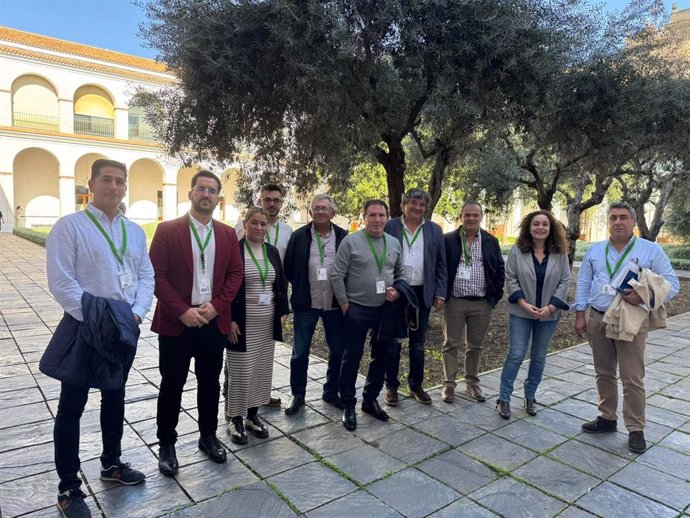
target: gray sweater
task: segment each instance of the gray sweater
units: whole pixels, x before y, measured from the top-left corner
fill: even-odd
[[[371,238],[378,256],[382,253],[384,240],[386,240],[387,254],[381,275],[365,234],[365,230],[361,230],[344,238],[337,252],[331,275],[331,279],[337,300],[340,305],[352,303],[372,307],[377,307],[385,304],[385,293],[376,294],[376,280],[384,280],[386,288],[392,286],[394,281],[404,276],[404,270],[401,247],[399,241],[389,234]]]

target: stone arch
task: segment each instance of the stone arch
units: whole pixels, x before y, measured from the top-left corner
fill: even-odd
[[[160,164],[151,159],[138,159],[129,167],[128,182],[129,204],[127,210],[127,217],[140,223],[157,221],[163,219],[163,183],[164,171]]]
[[[38,75],[28,74],[17,77],[13,82],[11,87],[12,103],[12,126],[59,131],[59,111],[57,90],[50,81]]]
[[[74,169],[75,187],[75,210],[83,210],[88,202],[92,199],[89,191],[88,184],[91,174],[91,168],[94,162],[98,159],[108,159],[109,157],[99,153],[87,153],[76,160]]]
[[[103,87],[96,85],[87,84],[80,87],[75,91],[73,99],[74,111],[74,132],[78,134],[83,134],[108,137],[114,137],[114,128],[115,112],[114,97]]]
[[[15,206],[21,206],[23,218],[18,224],[28,227],[52,225],[60,216],[59,171],[59,162],[56,156],[44,149],[32,147],[22,150],[14,157],[13,166],[14,201]]]

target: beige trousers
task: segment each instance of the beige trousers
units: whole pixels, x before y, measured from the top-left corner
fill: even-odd
[[[644,381],[645,371],[644,356],[647,333],[640,333],[636,335],[632,342],[610,339],[605,336],[606,324],[602,321],[603,315],[590,309],[588,312],[587,333],[592,350],[599,402],[598,409],[601,417],[611,420],[617,420],[618,385],[617,380],[617,366],[620,371],[620,376],[623,387],[623,414],[625,425],[628,431],[642,431],[645,425],[645,394]]]
[[[464,364],[465,378],[467,385],[480,384],[478,375],[482,346],[490,321],[492,309],[487,300],[470,301],[454,297],[450,297],[445,306],[444,315],[444,342],[442,350],[444,373],[444,385],[455,387],[457,375],[460,350],[465,350]]]

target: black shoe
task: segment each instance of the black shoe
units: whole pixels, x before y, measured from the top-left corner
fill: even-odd
[[[617,428],[617,420],[609,420],[599,416],[592,421],[582,424],[581,428],[583,432],[588,433],[594,434],[603,433],[608,433],[615,432]]]
[[[506,419],[510,419],[511,415],[510,403],[508,401],[498,400],[496,404],[496,408],[501,418]]]
[[[291,399],[288,405],[284,411],[286,415],[292,415],[296,414],[299,410],[305,403],[304,396],[298,395],[294,395]]]
[[[252,432],[254,436],[260,439],[263,439],[269,437],[269,431],[265,424],[261,420],[256,414],[255,416],[247,418],[245,425],[246,429]]]
[[[230,437],[232,442],[239,445],[244,445],[248,443],[248,438],[245,430],[244,421],[243,417],[234,417],[231,421],[227,428],[227,433]]]
[[[371,401],[362,401],[362,411],[369,414],[375,418],[385,422],[389,419],[389,415],[381,408],[377,400]]]
[[[60,511],[63,518],[91,518],[91,512],[84,500],[86,496],[78,487],[58,494],[57,508]]]
[[[179,465],[176,456],[175,444],[160,444],[159,451],[159,458],[158,465],[160,472],[167,476],[171,476],[177,474],[179,469]]]
[[[531,416],[535,416],[537,415],[537,411],[535,405],[537,400],[533,399],[526,398],[524,402],[524,405],[526,413]]]
[[[327,403],[339,409],[344,409],[339,397],[337,395],[333,396],[329,396],[324,393],[322,396],[322,400]]]
[[[145,474],[135,469],[132,469],[129,463],[119,463],[110,466],[110,467],[101,469],[100,480],[107,481],[117,482],[124,485],[136,485],[144,481],[146,478]]]
[[[357,425],[356,416],[356,412],[354,407],[346,407],[343,412],[342,422],[344,426],[347,430],[352,431],[356,429]]]
[[[629,433],[629,450],[635,453],[644,453],[646,450],[646,443],[643,431],[633,431]]]
[[[199,449],[208,455],[210,460],[217,463],[224,463],[227,459],[227,455],[225,450],[215,435],[210,435],[212,436],[200,437],[198,444]]]

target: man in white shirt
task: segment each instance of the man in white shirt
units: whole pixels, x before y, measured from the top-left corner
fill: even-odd
[[[47,274],[50,291],[68,315],[64,317],[84,321],[81,300],[84,293],[103,298],[124,301],[130,304],[135,321],[139,325],[151,306],[153,294],[153,270],[146,249],[146,238],[142,229],[122,216],[118,206],[127,191],[127,173],[125,165],[112,160],[99,159],[93,163],[89,185],[94,198],[84,211],[68,215],[58,220],[47,238]],[[63,517],[76,518],[91,517],[90,510],[84,501],[85,495],[80,489],[79,468],[79,422],[88,398],[89,387],[74,385],[63,382],[54,431],[56,468],[60,480],[57,506]],[[131,485],[144,482],[145,474],[120,461],[124,414],[125,386],[118,390],[101,390],[101,420],[103,444],[101,479]]]
[[[269,213],[269,223],[265,238],[266,242],[276,247],[280,254],[281,261],[284,261],[287,248],[293,229],[286,223],[279,220],[279,214],[283,204],[284,195],[282,187],[276,184],[267,184],[262,187],[259,200],[257,204]],[[238,238],[241,239],[244,235],[242,222],[239,222],[235,228]]]

